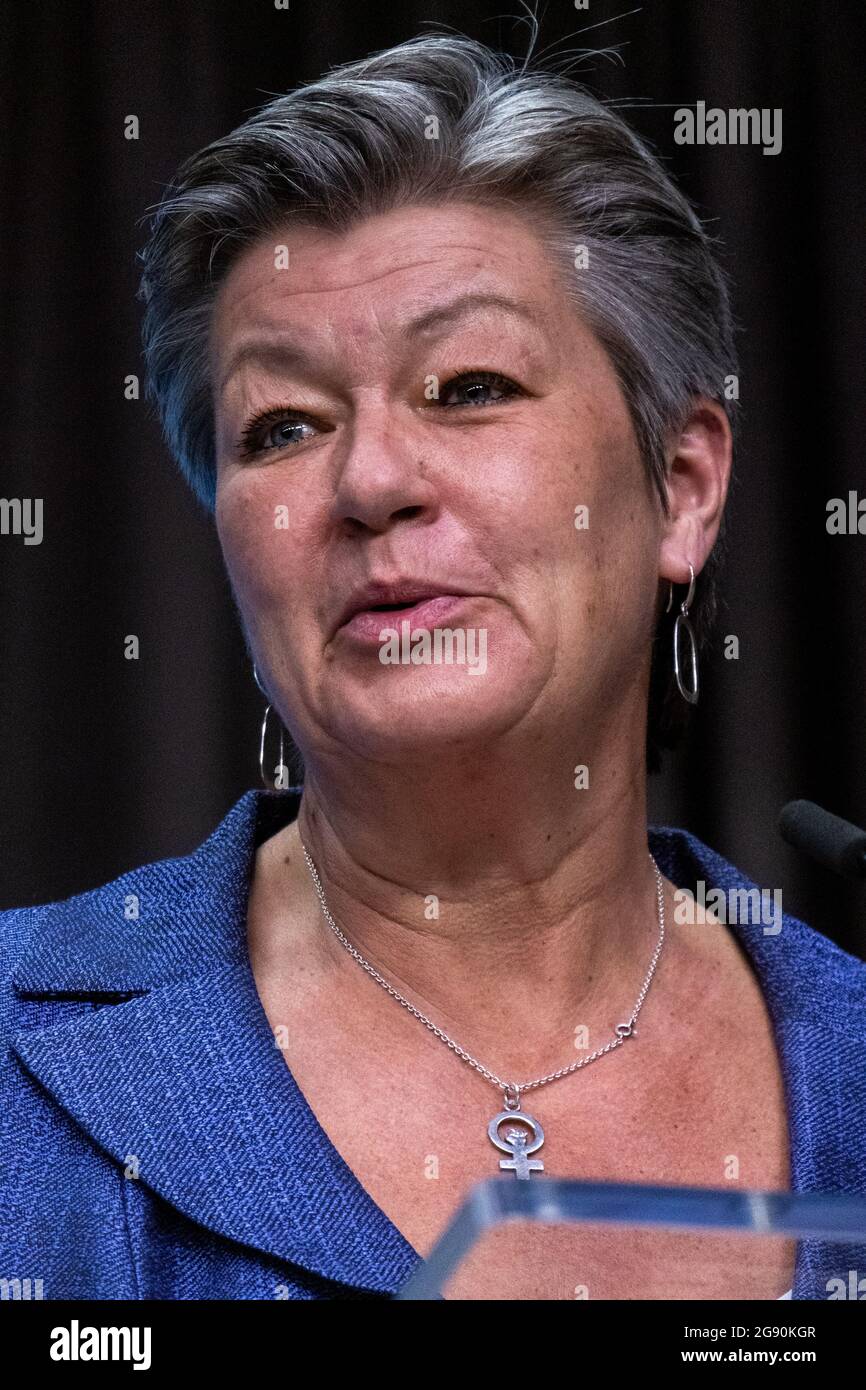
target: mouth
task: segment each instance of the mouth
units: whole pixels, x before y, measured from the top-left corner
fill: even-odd
[[[339,626],[339,632],[365,642],[374,641],[378,643],[383,629],[398,627],[403,620],[409,620],[413,630],[435,626],[450,619],[459,605],[468,601],[468,595],[440,593],[401,602],[375,604],[355,611]]]

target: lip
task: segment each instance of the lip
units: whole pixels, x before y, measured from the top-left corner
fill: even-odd
[[[434,627],[441,622],[446,622],[457,608],[466,601],[469,596],[462,594],[446,594],[442,593],[418,600],[398,609],[388,610],[364,609],[356,612],[339,628],[339,632],[361,642],[380,644],[382,630],[389,627],[402,633],[401,622],[408,621],[410,625],[410,633],[422,629]]]
[[[409,616],[409,610],[425,601],[437,598],[467,596],[461,585],[446,581],[401,577],[391,580],[371,580],[356,587],[349,596],[337,618],[334,630],[335,632],[350,622],[356,614],[369,611],[383,605],[400,605],[404,616]],[[398,609],[393,609],[394,616],[399,617]],[[381,616],[387,618],[387,608]]]

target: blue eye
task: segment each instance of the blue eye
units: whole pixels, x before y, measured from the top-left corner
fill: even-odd
[[[518,393],[519,388],[512,381],[497,373],[485,371],[467,371],[459,374],[450,380],[440,392],[439,403],[451,409],[455,405],[469,405],[482,406],[494,404]],[[482,392],[467,400],[449,403],[443,399],[452,390]],[[483,398],[483,392],[492,388],[503,391],[502,395],[497,398],[489,399]]]
[[[315,422],[309,417],[286,406],[278,406],[265,411],[251,419],[244,427],[237,443],[238,454],[244,458],[253,458],[302,443],[312,436],[293,433],[306,428],[316,429]],[[496,404],[520,393],[520,387],[499,373],[479,370],[461,372],[448,381],[433,404],[449,409],[459,406],[481,407]],[[445,397],[454,392],[474,393],[464,400],[448,401]],[[500,392],[497,396],[490,397],[490,391]]]
[[[289,432],[298,430],[311,423],[307,418],[287,408],[278,407],[267,411],[249,421],[243,430],[238,443],[238,451],[242,457],[253,457],[265,452],[286,447],[303,442],[303,438],[291,437]]]

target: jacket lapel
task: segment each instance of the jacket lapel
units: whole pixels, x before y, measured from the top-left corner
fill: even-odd
[[[108,1154],[126,1166],[135,1156],[141,1180],[190,1219],[216,1233],[332,1280],[380,1293],[393,1293],[408,1279],[421,1258],[357,1180],[319,1125],[275,1043],[252,976],[246,945],[246,909],[256,844],[296,815],[301,795],[252,790],[243,795],[208,839],[190,856],[146,864],[89,893],[34,910],[34,935],[13,976],[21,993],[90,993],[113,1005],[51,1028],[19,1031],[12,1044],[26,1066]],[[789,1112],[793,1191],[866,1192],[866,969],[804,924],[786,915],[779,934],[765,934],[762,924],[731,924],[758,976],[774,1024]],[[648,842],[664,874],[679,887],[756,887],[730,864],[683,830],[651,828]],[[866,1252],[801,1241],[793,1297],[826,1297],[826,1278],[846,1259],[863,1264]]]
[[[842,951],[826,937],[792,915],[782,913],[780,930],[761,921],[730,921],[731,928],[751,962],[764,996],[776,1038],[788,1110],[792,1192],[866,1194],[866,964]],[[757,884],[689,833],[664,827],[651,832],[650,844],[664,873],[673,883],[694,892],[701,880],[706,887],[760,893]],[[856,1246],[816,1240],[800,1241],[792,1298],[827,1299],[829,1279],[846,1279],[850,1269],[866,1270],[866,1238]]]
[[[160,987],[145,997],[94,1012],[83,1020],[17,1036],[14,1044],[22,1060],[103,1149],[124,1165],[137,1159],[140,1179],[185,1215],[209,1230],[331,1279],[381,1292],[393,1292],[408,1278],[419,1259],[351,1173],[305,1103],[272,1036],[248,965],[238,962]]]
[[[15,985],[23,992],[147,993],[50,1028],[19,1031],[12,1044],[24,1064],[105,1151],[124,1166],[137,1159],[140,1180],[194,1221],[212,1231],[327,1278],[376,1292],[394,1293],[421,1260],[357,1180],[314,1117],[276,1045],[258,995],[245,944],[248,886],[257,835],[264,839],[277,800],[283,823],[296,811],[299,798],[253,791],[242,797],[211,837],[188,858],[149,864],[92,893],[38,910],[34,940],[15,971]],[[123,918],[130,894],[138,900],[139,920]]]

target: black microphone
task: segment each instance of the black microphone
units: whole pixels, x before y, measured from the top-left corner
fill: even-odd
[[[835,872],[853,879],[866,878],[866,831],[807,800],[796,800],[789,803],[782,809],[777,822],[779,832],[784,840]]]

